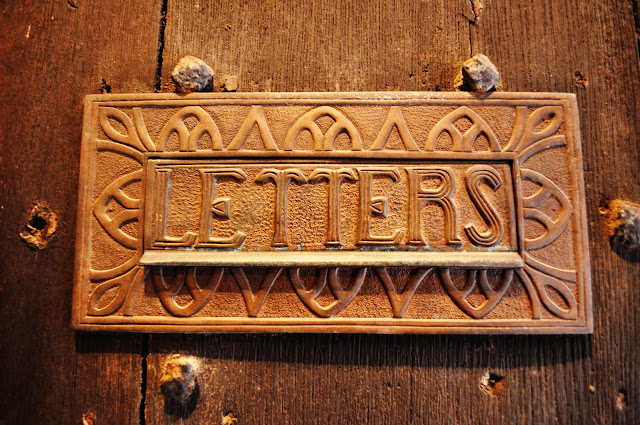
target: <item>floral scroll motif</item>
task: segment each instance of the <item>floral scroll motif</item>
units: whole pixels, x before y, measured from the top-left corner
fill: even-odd
[[[142,169],[125,175],[118,178],[109,185],[100,195],[95,202],[93,210],[95,217],[107,233],[123,246],[130,249],[136,249],[139,238],[129,235],[121,229],[126,224],[135,221],[140,221],[140,208],[141,200],[133,198],[126,194],[123,189],[127,186],[142,180]],[[112,199],[125,209],[113,217],[109,216],[106,207]]]
[[[159,136],[158,142],[155,151],[164,151],[167,143],[170,137],[173,133],[177,133],[179,140],[179,150],[182,152],[193,152],[197,150],[198,144],[201,138],[207,133],[212,139],[212,150],[222,150],[222,144],[220,131],[210,115],[203,109],[197,106],[184,107],[174,115],[165,125]],[[194,117],[199,121],[193,130],[189,131],[184,122],[187,117]]]
[[[541,186],[537,192],[529,196],[523,198],[524,218],[534,220],[540,223],[545,229],[545,233],[535,238],[525,238],[525,248],[529,250],[534,250],[542,248],[553,242],[565,229],[571,219],[572,211],[572,206],[567,196],[549,179],[537,172],[527,169],[523,169],[521,173],[522,179],[531,181]],[[552,219],[546,214],[537,208],[541,206],[552,197],[559,201],[560,209],[556,219]]]
[[[524,254],[525,266],[516,271],[531,299],[534,319],[541,319],[540,300],[550,314],[562,319],[573,320],[577,319],[577,303],[574,295],[568,284],[576,282],[576,271],[559,269],[535,259],[531,254]],[[573,214],[573,208],[567,195],[552,181],[540,173],[530,169],[521,168],[521,178],[538,185],[539,189],[531,195],[523,198],[524,218],[536,221],[544,227],[545,231],[542,235],[535,237],[524,236],[525,249],[529,252],[543,248],[553,243],[565,230]],[[516,107],[516,118],[511,139],[504,150],[519,152],[518,161],[522,164],[533,156],[547,149],[566,146],[566,135],[557,134],[563,122],[563,108],[559,106],[546,106],[535,109],[531,114],[526,107]],[[552,218],[537,208],[542,206],[552,197],[557,200],[559,207],[556,218]],[[566,303],[566,309],[560,306],[549,296],[548,287],[556,291]]]
[[[154,287],[163,306],[168,312],[174,316],[181,317],[188,317],[196,313],[204,307],[210,300],[220,283],[224,271],[223,267],[217,268],[179,267],[176,271],[175,276],[171,279],[166,277],[166,271],[164,267],[155,267],[151,269],[151,275]],[[191,299],[188,303],[181,305],[176,301],[176,297],[183,288],[184,287],[189,294]],[[204,274],[206,277],[198,276],[200,274]]]
[[[343,286],[338,277],[338,267],[331,268],[323,268],[318,270],[315,285],[310,289],[306,289],[300,277],[300,268],[295,268],[289,269],[289,277],[298,295],[304,304],[315,314],[321,317],[332,317],[344,309],[353,299],[359,291],[362,286],[367,272],[367,268],[358,268],[350,288],[346,289]],[[328,281],[330,291],[335,298],[333,302],[328,305],[324,306],[319,303],[317,299],[327,285]]]
[[[488,314],[500,301],[511,284],[513,277],[513,269],[505,269],[500,283],[496,290],[490,286],[486,269],[480,270],[471,269],[466,272],[467,276],[466,281],[462,289],[458,289],[455,285],[451,276],[449,269],[440,269],[440,277],[445,290],[457,306],[468,315],[475,319],[481,318]],[[478,287],[486,299],[480,306],[476,307],[466,300],[476,286]]]
[[[325,151],[329,151],[333,150],[333,146],[336,139],[341,133],[346,133],[351,140],[351,150],[361,150],[362,146],[362,142],[358,131],[354,124],[337,109],[327,106],[322,106],[313,109],[301,116],[289,130],[284,143],[284,150],[290,151],[294,150],[294,145],[297,138],[300,133],[305,130],[309,131],[313,140],[313,150],[317,151],[321,150]],[[326,116],[330,117],[335,121],[324,134],[318,125],[315,121]]]
[[[492,151],[497,152],[502,151],[494,133],[486,122],[476,113],[470,108],[466,106],[462,106],[451,112],[441,119],[431,130],[428,136],[426,146],[426,150],[431,151],[435,150],[437,139],[443,132],[447,132],[453,141],[452,151],[457,152],[472,152],[475,143],[482,134],[488,139]],[[472,124],[470,128],[463,133],[454,125],[457,121],[463,119],[468,119]]]
[[[105,316],[113,314],[125,305],[124,312],[125,315],[133,315],[138,294],[145,280],[147,272],[143,267],[135,266],[117,277],[116,277],[103,282],[95,288],[89,299],[88,314],[92,316]],[[116,289],[116,295],[103,306],[99,306],[102,297],[111,289]]]
[[[88,314],[94,316],[114,315],[126,303],[124,314],[133,315],[137,297],[146,277],[147,271],[138,265],[142,252],[141,224],[142,220],[141,199],[134,199],[123,190],[128,186],[142,181],[143,169],[140,169],[118,177],[99,194],[93,205],[93,213],[105,232],[125,248],[134,251],[128,259],[119,265],[110,269],[99,270],[91,268],[89,272],[89,280],[99,283],[89,297]],[[100,108],[99,117],[100,126],[110,140],[96,140],[96,151],[111,151],[134,159],[142,165],[142,153],[155,149],[144,124],[140,108],[133,108],[133,120],[121,110],[114,108]],[[110,216],[106,207],[112,200],[121,206],[124,210],[114,216]],[[123,231],[123,226],[136,221],[138,235],[134,236]],[[115,291],[115,295],[104,307],[98,307],[107,293]],[[124,133],[114,128],[111,121],[117,122],[125,131]]]

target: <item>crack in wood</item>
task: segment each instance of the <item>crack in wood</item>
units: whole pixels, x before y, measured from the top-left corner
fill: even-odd
[[[160,16],[159,29],[157,59],[156,75],[155,88],[155,92],[160,92],[162,83],[162,74],[163,56],[165,45],[165,33],[167,17],[168,0],[162,0],[161,12]]]
[[[638,56],[640,60],[640,12],[638,4],[638,0],[632,0],[632,6],[633,10],[635,27],[636,31],[636,36],[638,48]]]
[[[139,425],[146,425],[146,407],[147,399],[146,395],[147,389],[147,379],[148,363],[147,361],[149,353],[149,334],[142,335],[141,348],[141,378],[140,391],[141,395],[139,409]]]

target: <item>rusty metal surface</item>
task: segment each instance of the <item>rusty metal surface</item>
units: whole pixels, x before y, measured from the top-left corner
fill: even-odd
[[[465,93],[375,93],[157,94],[87,96],[82,153],[73,323],[77,329],[173,332],[189,331],[352,332],[584,333],[592,330],[589,260],[578,115],[574,95],[541,93],[494,93],[481,97]]]

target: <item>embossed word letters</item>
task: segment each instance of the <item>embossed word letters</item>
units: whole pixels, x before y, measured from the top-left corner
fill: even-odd
[[[85,109],[73,321],[75,328],[88,330],[191,331],[561,333],[583,333],[592,331],[589,266],[580,139],[575,97],[567,94],[495,93],[481,99],[465,93],[281,93],[273,94],[109,95],[87,96]]]

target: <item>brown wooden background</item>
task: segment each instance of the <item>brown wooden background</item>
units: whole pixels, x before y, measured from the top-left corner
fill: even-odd
[[[81,424],[83,413],[92,412],[97,424],[180,423],[181,419],[165,415],[158,379],[167,356],[176,353],[198,356],[203,364],[200,404],[184,424],[217,424],[231,410],[241,424],[351,423],[356,424],[528,424],[599,424],[640,422],[640,257],[616,254],[610,247],[599,207],[614,198],[640,201],[639,169],[640,91],[637,28],[634,20],[635,0],[524,1],[484,0],[485,11],[475,20],[470,0],[379,1],[351,0],[262,1],[90,0],[25,1],[0,0],[0,293],[1,363],[0,424]],[[595,330],[593,336],[480,336],[254,335],[164,335],[76,333],[69,328],[83,95],[104,91],[145,93],[164,88],[173,65],[183,55],[192,54],[210,63],[217,75],[237,75],[240,91],[450,90],[459,64],[474,53],[486,53],[502,71],[503,90],[576,92],[581,113],[592,258]],[[18,237],[32,203],[45,201],[61,220],[58,232],[48,249],[32,250]],[[487,371],[503,378],[488,394],[480,389],[481,378]]]

